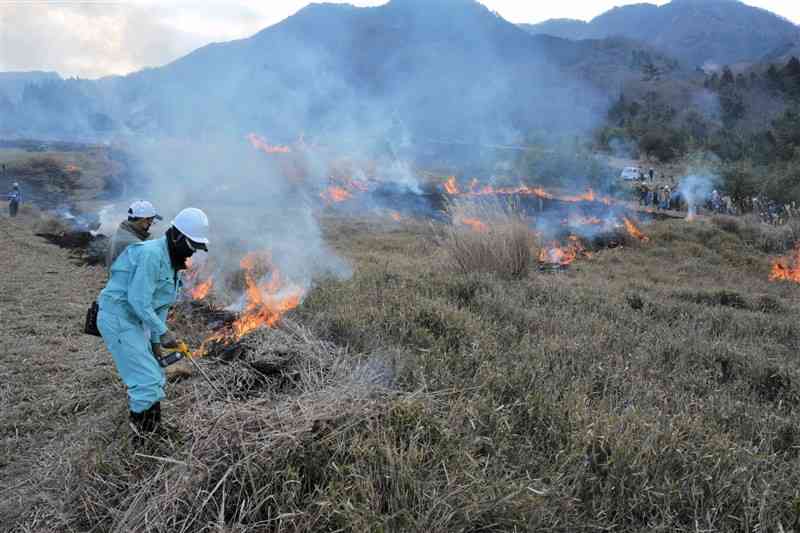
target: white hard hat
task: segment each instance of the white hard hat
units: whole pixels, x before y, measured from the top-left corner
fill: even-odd
[[[202,210],[190,207],[182,210],[175,218],[172,222],[172,226],[178,230],[190,240],[197,244],[208,245],[209,243],[208,235],[209,229],[209,223],[208,218]]]
[[[129,206],[128,215],[135,218],[154,218],[159,220],[163,219],[157,212],[154,206],[149,201],[135,201]]]
[[[18,182],[14,182],[13,184],[13,188],[19,188],[19,184]]]

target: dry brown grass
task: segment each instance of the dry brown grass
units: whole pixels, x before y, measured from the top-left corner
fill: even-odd
[[[519,278],[526,275],[537,254],[536,236],[530,229],[526,220],[511,206],[496,198],[462,199],[451,200],[445,208],[451,222],[441,228],[440,241],[441,247],[448,255],[456,271],[465,274],[476,272],[492,272],[508,278]]]
[[[170,387],[165,411],[172,430],[136,449],[124,428],[125,412],[121,390],[107,371],[108,382],[84,381],[80,392],[90,405],[103,405],[95,418],[83,420],[85,435],[59,460],[51,448],[42,464],[63,463],[41,487],[50,497],[14,523],[44,530],[85,531],[676,531],[793,531],[800,521],[796,487],[800,484],[800,365],[797,361],[800,286],[767,281],[770,259],[752,240],[709,221],[655,223],[647,227],[650,243],[600,251],[591,260],[579,259],[565,274],[545,275],[532,271],[521,277],[443,268],[448,252],[433,246],[439,236],[430,226],[414,224],[377,228],[360,220],[326,220],[330,241],[353,262],[355,275],[349,280],[320,280],[296,314],[283,330],[261,332],[246,340],[250,353],[243,361],[201,361],[220,394],[196,375]],[[49,411],[22,411],[24,387],[2,392],[16,406],[4,422],[36,421],[25,435],[45,431]]]
[[[296,323],[286,322],[281,330],[259,330],[245,340],[246,358],[227,363],[203,361],[215,383],[180,384],[171,407],[186,414],[174,420],[175,428],[133,450],[128,442],[121,447],[99,448],[86,458],[81,475],[75,480],[77,492],[81,493],[80,527],[120,531],[199,531],[234,524],[237,531],[289,530],[314,530],[313,524],[339,522],[338,514],[345,510],[345,501],[307,508],[307,499],[318,490],[310,476],[334,476],[336,460],[342,465],[352,461],[353,448],[340,446],[385,414],[392,399],[400,396],[389,388],[394,380],[391,362],[381,355],[356,360],[334,345],[320,341]],[[375,493],[368,496],[378,499],[386,496]]]

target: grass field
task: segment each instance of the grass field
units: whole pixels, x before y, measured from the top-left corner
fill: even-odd
[[[283,329],[253,337],[250,359],[228,363],[208,359],[201,363],[222,393],[218,394],[198,374],[171,385],[165,407],[171,431],[136,448],[125,426],[124,393],[99,342],[78,335],[82,309],[74,303],[67,314],[55,311],[76,300],[89,302],[97,286],[98,271],[74,269],[62,250],[47,259],[59,273],[47,285],[25,265],[37,262],[42,244],[27,246],[28,222],[0,219],[0,236],[14,284],[4,279],[3,327],[13,341],[3,352],[3,435],[0,474],[11,481],[4,490],[0,522],[24,531],[797,531],[800,520],[800,364],[797,357],[800,286],[768,281],[771,258],[793,244],[793,228],[769,228],[747,220],[661,221],[644,228],[651,241],[602,251],[559,274],[542,274],[533,266],[521,274],[464,271],[454,260],[445,234],[426,223],[378,224],[368,219],[325,218],[327,240],[354,264],[353,278],[320,280]],[[28,331],[36,343],[49,343],[47,351],[29,349]],[[268,373],[264,361],[279,365],[279,372]]]

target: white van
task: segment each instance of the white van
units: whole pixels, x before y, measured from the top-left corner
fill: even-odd
[[[625,167],[621,172],[620,176],[623,180],[630,181],[639,179],[640,173],[640,169],[637,167]]]

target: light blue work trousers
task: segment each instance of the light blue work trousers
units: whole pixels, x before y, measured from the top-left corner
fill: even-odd
[[[166,380],[164,372],[153,354],[150,342],[150,335],[143,326],[125,318],[105,311],[101,308],[98,317],[98,327],[113,358],[119,374],[127,388],[128,403],[130,411],[137,413],[143,412],[165,397],[164,388]]]

